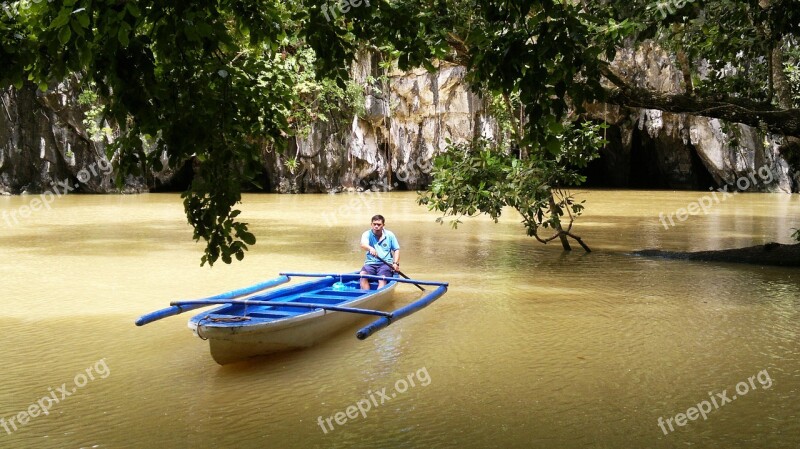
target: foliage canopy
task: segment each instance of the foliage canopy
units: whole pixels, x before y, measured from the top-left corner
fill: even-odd
[[[113,146],[120,175],[160,169],[163,156],[173,168],[194,160],[197,177],[182,197],[195,238],[207,241],[202,263],[240,259],[255,239],[246,224],[237,220],[242,183],[255,183],[264,149],[282,151],[291,137],[304,133],[309,122],[323,117],[335,102],[359,103],[346,84],[348,67],[358,50],[364,47],[392,55],[402,69],[418,66],[432,67],[437,58],[465,64],[471,86],[507,105],[510,138],[503,143],[480,141],[469,147],[453,147],[437,160],[437,178],[424,202],[443,212],[456,215],[486,212],[493,216],[504,203],[521,210],[530,234],[537,236],[538,226],[559,226],[562,213],[580,212],[568,195],[551,202],[562,183],[578,182],[574,169],[592,158],[600,141],[591,126],[578,123],[574,114],[587,102],[598,101],[704,115],[752,125],[787,137],[787,152],[800,135],[800,82],[797,39],[800,11],[795,0],[717,0],[653,4],[642,0],[588,2],[560,0],[373,0],[331,17],[326,13],[341,4],[319,0],[221,0],[217,2],[86,0],[26,0],[5,4],[0,19],[0,84],[34,83],[43,89],[75,73],[105,99],[103,114],[120,124],[122,133]],[[649,39],[673,51],[684,75],[684,93],[661,93],[640,88],[609,64],[621,44],[635,46]],[[466,177],[459,187],[446,179],[453,174]],[[152,150],[142,143],[142,135],[156,142]]]

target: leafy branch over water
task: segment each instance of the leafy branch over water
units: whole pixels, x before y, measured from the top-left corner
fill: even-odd
[[[109,148],[109,159],[115,159],[118,185],[129,175],[162,170],[162,159],[173,169],[192,163],[195,175],[192,185],[182,194],[188,221],[194,228],[194,239],[207,242],[201,264],[240,259],[256,240],[246,223],[238,221],[242,186],[256,185],[265,151],[284,151],[290,138],[307,134],[312,122],[328,118],[332,111],[363,104],[346,82],[317,78],[315,52],[304,42],[304,30],[314,20],[302,3],[264,0],[209,3],[160,1],[121,2],[114,0],[59,0],[26,3],[17,15],[0,15],[0,59],[4,60],[0,80],[3,85],[35,82],[42,90],[76,72],[84,83],[83,103],[92,104],[88,117],[93,135],[102,134],[96,123],[103,116],[120,125],[120,134]]]
[[[540,151],[530,151],[528,157],[521,157],[521,152],[515,152],[509,147],[501,147],[494,141],[479,139],[473,143],[458,145],[448,145],[447,149],[435,159],[433,169],[434,180],[429,190],[420,196],[419,203],[446,216],[456,216],[452,223],[455,228],[460,222],[459,217],[487,214],[496,222],[501,215],[503,207],[509,206],[519,212],[528,234],[543,244],[558,238],[566,250],[571,249],[567,237],[574,239],[588,252],[590,248],[571,230],[575,219],[584,209],[583,202],[576,202],[573,196],[561,186],[578,185],[586,179],[576,171],[597,156],[597,150],[604,143],[598,131],[604,126],[585,122],[564,128],[560,137],[562,143],[556,148],[557,154]],[[542,229],[553,229],[551,236],[542,236]]]

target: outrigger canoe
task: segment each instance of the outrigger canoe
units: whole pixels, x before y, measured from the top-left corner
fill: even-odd
[[[137,326],[195,309],[215,305],[219,307],[192,317],[187,324],[196,336],[209,341],[211,354],[214,360],[222,365],[261,355],[309,347],[352,325],[366,314],[380,318],[357,332],[357,337],[362,340],[392,323],[425,307],[443,295],[447,289],[448,283],[389,277],[362,275],[357,273],[335,274],[293,273],[281,273],[279,277],[245,288],[202,299],[172,302],[170,307],[140,317],[136,322]],[[389,303],[393,291],[399,282],[437,287],[411,304],[391,312],[380,310]],[[272,290],[266,290],[289,282],[292,277],[313,277],[317,279]],[[361,290],[359,283],[361,278],[369,279],[371,290]],[[384,287],[377,289],[378,280],[388,281]]]

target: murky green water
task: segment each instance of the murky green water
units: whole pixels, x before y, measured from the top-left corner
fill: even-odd
[[[788,244],[792,227],[800,227],[800,197],[775,194],[738,195],[666,230],[658,218],[698,200],[698,193],[589,191],[587,212],[575,229],[595,251],[565,254],[555,245],[542,246],[526,236],[513,213],[497,224],[485,219],[468,220],[456,230],[434,223],[435,216],[416,205],[414,193],[245,197],[243,214],[260,240],[241,264],[200,269],[201,244],[193,243],[178,195],[68,196],[23,218],[20,212],[34,197],[0,197],[0,211],[16,211],[16,221],[0,219],[0,336],[3,358],[0,383],[0,447],[107,448],[164,447],[321,448],[325,447],[442,448],[723,447],[797,448],[800,444],[800,277],[796,269],[642,259],[626,253],[641,248],[704,250],[780,241]],[[373,213],[383,213],[402,246],[403,272],[419,278],[450,281],[450,291],[432,306],[361,342],[352,328],[319,346],[250,363],[220,367],[209,357],[207,345],[186,329],[187,314],[136,328],[133,320],[176,299],[200,297],[256,283],[284,271],[344,271],[358,268],[363,259],[357,241]],[[718,395],[732,399],[693,421],[674,416]],[[419,297],[414,286],[400,286],[393,305],[399,306]]]

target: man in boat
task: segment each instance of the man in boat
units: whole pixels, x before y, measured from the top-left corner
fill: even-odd
[[[393,276],[393,271],[399,270],[399,244],[394,234],[390,231],[384,228],[385,220],[382,215],[374,215],[371,220],[371,229],[364,232],[361,239],[361,248],[367,251],[365,263],[361,270],[360,274],[375,275],[389,277]],[[365,290],[369,290],[369,280],[362,278],[360,282],[361,289]],[[378,280],[378,288],[383,287],[387,282],[383,280]]]

